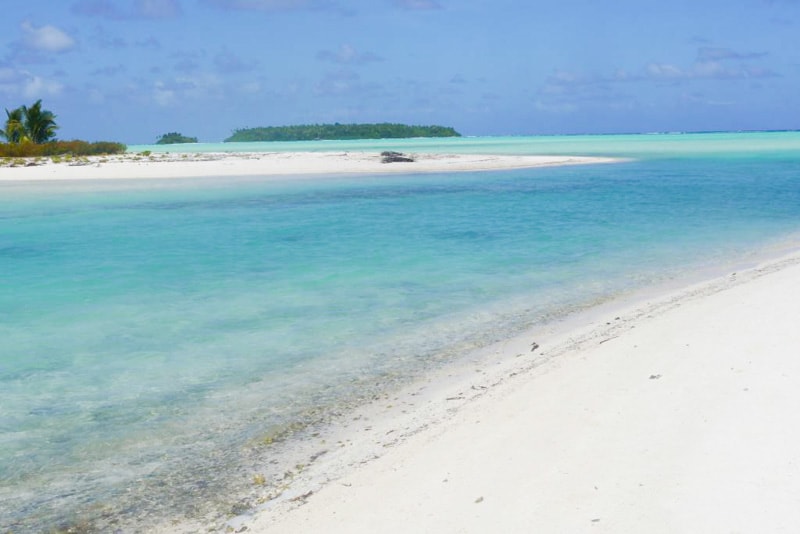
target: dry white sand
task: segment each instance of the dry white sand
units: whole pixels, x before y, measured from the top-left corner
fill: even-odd
[[[268,503],[258,514],[231,522],[236,531],[247,525],[247,532],[404,533],[568,532],[727,533],[800,532],[800,268],[800,258],[794,257],[694,287],[602,318],[584,328],[536,338],[541,346],[531,354],[531,336],[493,347],[496,365],[475,369],[471,380],[449,391],[437,389],[415,409],[383,406],[384,414],[362,422],[364,434],[341,443],[308,470],[319,472],[295,483],[281,504]],[[362,447],[369,461],[344,461],[336,456]],[[416,417],[416,429],[401,439],[394,438]],[[539,363],[518,363],[536,357]]]
[[[416,161],[406,162],[382,163],[380,153],[344,152],[276,152],[263,153],[152,154],[148,156],[133,154],[103,157],[94,157],[56,163],[49,159],[40,160],[38,165],[9,167],[0,167],[0,181],[167,178],[238,176],[265,176],[376,173],[406,173],[474,171],[612,162],[611,158],[559,156],[467,155],[410,154]]]

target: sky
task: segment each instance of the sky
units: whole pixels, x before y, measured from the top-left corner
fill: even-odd
[[[109,140],[130,144],[153,143],[164,133],[176,131],[209,143],[221,141],[238,128],[316,123],[393,122],[451,126],[464,135],[518,135],[739,130],[800,129],[800,0],[321,0],[28,0],[7,6],[0,22],[0,108],[11,109],[42,99],[44,108],[56,113],[60,139]]]

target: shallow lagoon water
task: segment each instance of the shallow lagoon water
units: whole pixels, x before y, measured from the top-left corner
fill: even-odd
[[[48,184],[0,183],[0,337],[0,526],[19,532],[43,530],[81,518],[192,512],[192,503],[226,486],[225,474],[248,460],[243,452],[250,440],[361,396],[362,391],[398,383],[428,366],[443,364],[461,353],[595,302],[711,267],[720,269],[754,257],[794,239],[800,229],[800,137],[795,133],[690,136],[593,136],[589,138],[476,138],[444,141],[445,152],[527,153],[562,153],[626,156],[634,159],[616,164],[473,173],[335,177],[299,181],[222,178]],[[435,140],[408,140],[389,148],[432,147]],[[367,142],[337,143],[337,149],[366,150]]]

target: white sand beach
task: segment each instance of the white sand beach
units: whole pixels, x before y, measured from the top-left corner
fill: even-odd
[[[380,153],[344,152],[297,152],[243,153],[224,153],[180,154],[175,153],[142,155],[134,154],[89,158],[53,163],[51,159],[42,159],[35,166],[33,160],[27,161],[31,166],[0,167],[0,181],[63,180],[177,178],[234,176],[266,176],[379,173],[409,173],[475,171],[613,162],[612,158],[560,156],[538,156],[407,154],[415,161],[383,163]]]
[[[800,427],[795,423],[800,409],[800,327],[800,255],[707,282],[624,310],[602,309],[581,327],[574,324],[562,332],[537,332],[498,345],[473,360],[472,378],[429,382],[354,417],[347,440],[320,446],[330,449],[279,498],[264,505],[259,513],[230,522],[234,530],[261,533],[350,532],[476,533],[481,532],[800,532]]]

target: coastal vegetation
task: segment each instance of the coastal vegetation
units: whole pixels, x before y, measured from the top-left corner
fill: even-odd
[[[55,121],[56,115],[50,111],[42,108],[42,101],[38,100],[29,107],[24,105],[10,111],[6,109],[7,119],[0,135],[6,142],[0,144],[0,157],[10,158],[45,157],[68,155],[79,156],[102,155],[124,153],[127,148],[124,144],[112,142],[96,142],[92,143],[80,140],[64,141],[55,140],[56,131],[59,127]]]
[[[162,135],[158,139],[156,143],[160,145],[173,144],[196,143],[199,141],[196,137],[191,137],[185,136],[180,133],[176,132],[171,132]]]
[[[430,126],[418,126],[390,123],[362,124],[335,124],[318,124],[262,127],[241,129],[234,130],[233,135],[223,141],[228,142],[288,141],[315,140],[387,139],[399,138],[428,137],[461,137],[452,127],[434,125]]]
[[[28,142],[16,143],[0,143],[0,157],[12,157],[16,158],[33,157],[47,157],[67,155],[78,156],[107,155],[125,153],[127,146],[121,143],[113,142],[90,142],[79,140],[71,140],[69,141],[50,141],[46,143],[36,144]]]
[[[42,144],[54,138],[58,127],[55,121],[55,116],[51,111],[42,109],[42,100],[37,100],[32,106],[28,107],[23,105],[11,111],[6,109],[7,120],[4,128],[0,134],[9,143],[16,144],[27,143]]]

